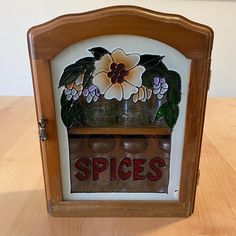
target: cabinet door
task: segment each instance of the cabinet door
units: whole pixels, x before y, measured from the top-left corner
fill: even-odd
[[[51,67],[59,146],[62,179],[63,199],[68,200],[102,200],[133,200],[178,200],[185,124],[190,67],[191,61],[173,48],[156,40],[132,35],[112,35],[97,37],[85,40],[67,47],[51,60]]]
[[[180,216],[189,215],[193,210],[206,96],[207,91],[212,41],[212,30],[206,26],[191,22],[180,16],[158,13],[135,7],[114,7],[83,14],[63,16],[43,25],[32,28],[29,32],[28,37],[37,108],[38,119],[45,119],[44,130],[48,138],[41,140],[42,159],[49,212],[54,215],[137,216]]]

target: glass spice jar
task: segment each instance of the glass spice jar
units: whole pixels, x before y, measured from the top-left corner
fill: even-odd
[[[112,100],[107,100],[103,97],[99,97],[99,98],[96,102],[94,101],[85,104],[85,122],[88,126],[99,127],[103,127],[115,125],[117,122],[117,108],[116,101]]]
[[[162,99],[158,99],[156,96],[152,96],[152,98],[147,102],[149,102],[149,106],[150,122],[151,124],[156,126],[159,127],[164,127],[164,128],[168,127],[167,123],[166,122],[164,117],[163,117],[156,119],[156,115],[160,107],[166,102],[166,98],[165,95]]]
[[[146,102],[139,101],[135,103],[130,99],[128,100],[124,100],[120,102],[119,108],[118,121],[121,126],[135,126],[135,127],[148,125],[149,121],[149,113],[148,108]]]

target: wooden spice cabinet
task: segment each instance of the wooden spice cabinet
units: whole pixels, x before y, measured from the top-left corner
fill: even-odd
[[[133,6],[115,6],[84,13],[61,16],[47,23],[31,28],[28,33],[28,41],[38,122],[43,118],[46,123],[41,122],[40,131],[47,135],[46,140],[40,140],[48,212],[55,216],[123,216],[127,217],[148,216],[188,216],[193,213],[197,182],[200,153],[207,93],[209,85],[211,54],[213,39],[213,30],[207,26],[196,23],[178,15],[160,13]],[[63,194],[62,167],[60,161],[59,132],[57,126],[58,113],[56,111],[57,102],[54,97],[52,60],[63,50],[77,43],[96,37],[111,35],[130,35],[143,37],[160,42],[173,48],[190,61],[189,68],[189,80],[187,84],[186,105],[186,111],[183,135],[183,146],[180,173],[179,195],[177,200],[161,199],[120,199],[70,200],[64,199]],[[68,135],[118,135],[131,135],[170,136],[173,128],[147,126],[143,127],[122,127],[116,124],[114,126],[102,127],[76,127],[68,130]],[[135,185],[135,181],[130,180],[130,186]]]

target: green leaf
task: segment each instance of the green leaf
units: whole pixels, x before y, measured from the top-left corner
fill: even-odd
[[[77,127],[82,125],[83,119],[83,110],[81,106],[78,101],[73,101],[72,98],[69,102],[66,98],[66,96],[63,91],[61,98],[61,117],[64,124],[67,128]]]
[[[163,62],[162,61],[158,64],[157,68],[159,76],[165,78],[165,79],[168,78],[169,72],[168,68],[167,68]]]
[[[174,126],[178,118],[179,114],[179,106],[177,105],[178,106],[173,106],[172,108],[173,122],[173,126]]]
[[[156,120],[160,118],[164,117],[165,120],[168,126],[172,129],[174,126],[177,120],[179,113],[179,107],[177,106],[172,106],[172,104],[167,101],[160,107],[157,113],[155,118]]]
[[[145,54],[140,56],[140,60],[138,64],[139,65],[143,66],[146,68],[144,69],[149,69],[155,66],[155,67],[158,66],[158,65],[162,60],[164,56],[155,55]]]
[[[78,59],[80,60],[76,61],[75,65],[76,63],[79,67],[79,65],[87,67],[91,65],[92,64],[94,64],[95,59],[92,57],[85,57],[81,59]]]
[[[93,55],[96,60],[100,60],[103,55],[104,57],[104,55],[109,53],[110,52],[105,49],[106,48],[99,47],[95,47],[91,49],[88,50],[93,54]]]
[[[68,129],[70,126],[71,121],[69,120],[71,120],[68,115],[68,108],[66,106],[62,106],[61,109],[61,117],[64,124]]]
[[[181,92],[179,91],[175,91],[174,93],[173,91],[172,98],[172,102],[174,105],[178,105],[180,103],[181,99]]]
[[[95,60],[93,57],[86,57],[77,61],[73,64],[70,65],[65,68],[60,80],[59,84],[59,88],[63,86],[65,86],[75,81],[78,77],[79,76],[84,73],[85,74],[85,78],[83,78],[87,81],[89,76],[93,73],[94,68],[94,64]]]
[[[163,117],[164,117],[164,105],[162,105],[158,110],[155,117],[155,120],[157,120]]]
[[[142,79],[143,83],[142,84],[148,88],[152,88],[153,86],[153,81],[154,77],[158,77],[157,76],[166,78],[168,74],[168,70],[167,68],[162,61],[163,56],[147,55],[141,55],[139,65],[140,65],[144,66],[146,70],[145,71],[142,75]]]
[[[181,78],[179,74],[175,71],[173,71],[169,70],[168,72],[168,76],[166,82],[167,80],[168,86],[170,83],[170,87],[171,86],[177,90],[179,90],[180,92],[181,88]]]
[[[176,123],[178,118],[179,113],[179,109],[178,104],[180,103],[181,99],[181,80],[180,76],[177,72],[166,69],[168,68],[161,61],[155,70],[156,74],[154,72],[152,75],[163,77],[164,77],[168,85],[167,96],[166,95],[167,100],[158,110],[155,117],[155,120],[165,117],[164,118],[168,126],[172,129]]]
[[[60,79],[59,86],[59,88],[63,86],[65,86],[75,81],[78,77],[79,76],[85,71],[86,67],[82,65],[79,65],[75,63],[71,65],[67,67],[66,67]]]
[[[72,102],[70,101],[68,101],[64,92],[63,90],[60,101],[61,106],[63,106],[67,105],[68,102]]]
[[[64,73],[61,77],[59,84],[59,85],[58,89],[59,88],[63,86],[65,86],[75,81],[81,73]]]
[[[153,79],[156,77],[165,77],[167,76],[165,70],[164,72],[161,66],[160,68],[161,62],[158,66],[147,69],[142,75],[142,84],[148,88],[153,88]]]
[[[89,86],[92,84],[93,74],[93,73],[95,69],[94,65],[90,65],[87,69],[84,74],[84,78],[83,85],[84,87]]]
[[[71,72],[69,73],[78,72],[84,69],[84,65],[82,64],[80,64],[76,62],[68,66],[64,69],[64,72],[68,73]]]
[[[178,105],[181,100],[181,80],[180,76],[177,72],[173,71],[168,71],[168,75],[166,81],[168,85],[167,98],[168,102],[169,102],[174,105]]]
[[[178,105],[180,103],[181,99],[181,92],[175,88],[171,87],[170,85],[169,88],[167,92],[167,100],[171,103],[173,103],[173,105]]]
[[[66,95],[64,94],[64,90],[61,96],[61,117],[63,122],[66,127],[69,127],[70,125],[70,119],[68,115],[68,112],[72,104],[72,103],[71,99],[69,102],[66,98]]]
[[[156,76],[157,72],[156,70],[146,70],[142,75],[142,84],[148,88],[152,88],[153,86],[153,78]]]
[[[165,107],[164,116],[166,122],[171,129],[173,128],[177,120],[179,112],[179,110],[178,106],[173,106],[172,108],[171,104],[168,103],[168,106]]]
[[[77,67],[76,63],[72,65],[70,65],[70,68],[65,68],[65,69],[60,79],[59,86],[59,88],[63,86],[65,86],[75,81],[78,77],[79,76],[85,71],[85,67]]]

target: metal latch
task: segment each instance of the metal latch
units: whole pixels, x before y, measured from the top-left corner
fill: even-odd
[[[47,140],[46,129],[45,131],[46,125],[46,119],[42,118],[41,118],[38,123],[39,127],[39,137],[41,141],[45,141]]]

